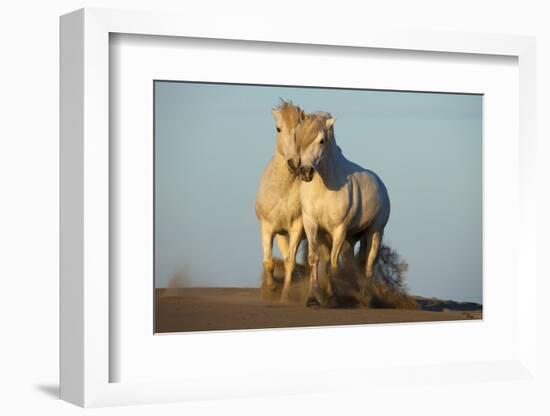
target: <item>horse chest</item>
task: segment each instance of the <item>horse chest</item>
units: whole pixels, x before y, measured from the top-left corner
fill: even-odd
[[[346,192],[314,192],[305,192],[302,201],[302,205],[304,213],[314,220],[322,228],[330,232],[335,228],[349,221],[350,211],[351,207],[347,202],[349,197]]]
[[[303,212],[321,228],[331,233],[337,228],[344,226],[350,232],[354,233],[362,230],[369,226],[378,211],[379,205],[376,193],[370,181],[360,181],[362,174],[357,178],[353,177],[346,185],[335,191],[327,189],[313,182],[304,186],[301,191],[301,201]]]
[[[266,193],[263,197],[259,199],[258,204],[261,217],[268,221],[276,229],[288,230],[295,220],[301,217],[301,207],[298,189],[293,187],[282,189],[272,189]]]
[[[285,195],[287,196],[282,196],[275,201],[273,201],[272,209],[270,210],[269,217],[270,221],[274,224],[276,228],[280,228],[287,229],[295,219],[301,216],[301,207],[298,199],[293,195]]]

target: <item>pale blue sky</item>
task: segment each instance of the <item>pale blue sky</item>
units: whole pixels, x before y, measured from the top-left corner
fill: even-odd
[[[254,287],[259,285],[262,258],[258,223],[253,209],[259,179],[274,150],[276,128],[270,111],[280,97],[298,104],[306,111],[330,111],[337,119],[335,126],[336,141],[349,159],[377,173],[387,186],[393,208],[383,240],[397,250],[409,263],[408,286],[412,294],[482,302],[482,96],[472,95],[208,84],[168,82],[155,83],[155,201],[156,287],[164,287],[175,273],[182,272],[191,286],[223,286]]]

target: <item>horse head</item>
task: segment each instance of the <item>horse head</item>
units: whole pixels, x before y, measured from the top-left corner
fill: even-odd
[[[296,130],[305,119],[306,115],[299,107],[292,104],[292,102],[287,102],[281,99],[281,104],[271,110],[276,123],[276,131],[277,151],[287,162],[288,168],[291,174],[297,174],[300,167],[300,161],[296,137]]]
[[[306,182],[310,182],[313,178],[315,171],[317,171],[327,157],[330,157],[332,147],[335,145],[333,127],[335,120],[330,113],[315,113],[307,116],[303,123],[301,123],[297,130],[297,136],[299,152],[299,157],[301,162],[300,171],[301,179]]]

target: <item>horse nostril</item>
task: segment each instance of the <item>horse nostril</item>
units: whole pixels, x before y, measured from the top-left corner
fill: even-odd
[[[301,166],[300,169],[300,173],[302,177],[303,180],[309,181],[312,179],[314,171],[313,167],[309,166]]]

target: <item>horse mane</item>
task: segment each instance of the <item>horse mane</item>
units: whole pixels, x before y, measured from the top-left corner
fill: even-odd
[[[320,112],[316,112],[307,114],[306,118],[303,122],[300,127],[299,140],[299,144],[301,149],[305,149],[314,141],[318,134],[322,130],[326,130],[326,120],[332,118],[333,118],[331,114],[327,112],[318,111]],[[334,140],[334,134],[332,126],[328,132],[328,140]]]
[[[285,101],[280,98],[281,104],[275,109],[280,112],[281,118],[284,124],[288,126],[297,126],[300,121],[300,116],[302,111],[299,106],[295,106],[291,101]]]

